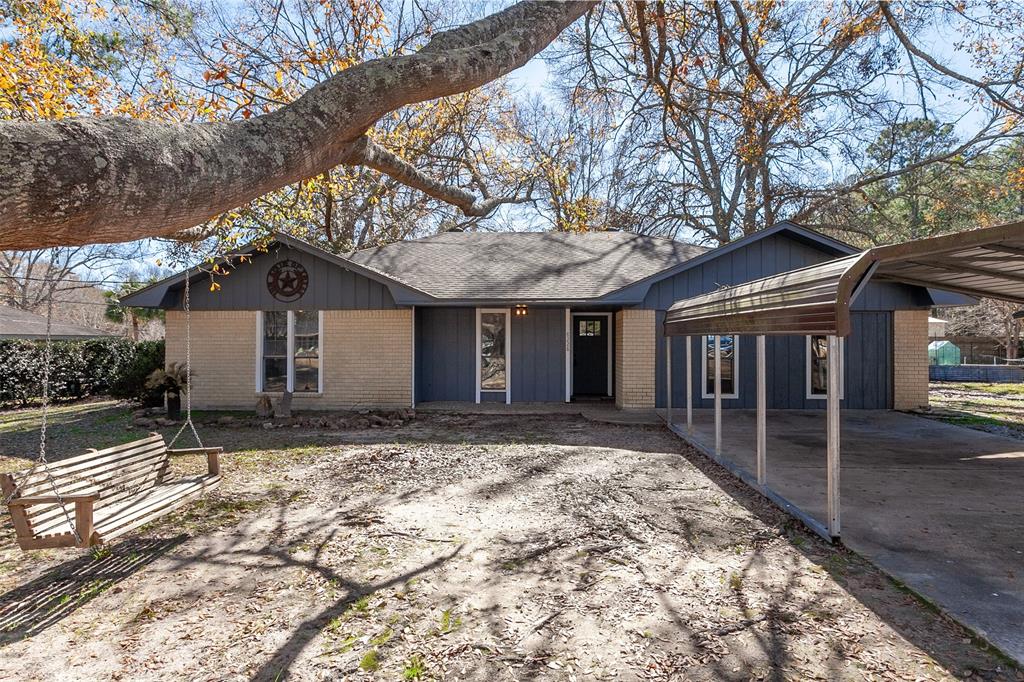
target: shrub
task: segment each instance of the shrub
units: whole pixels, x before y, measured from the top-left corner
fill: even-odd
[[[81,341],[53,341],[50,370],[50,395],[55,400],[68,400],[109,393],[115,397],[136,399],[145,402],[154,400],[153,392],[145,388],[146,377],[155,369],[163,366],[164,346],[162,341],[134,343],[127,339],[116,338]],[[0,340],[0,404],[14,404],[27,405],[33,400],[41,397],[45,352],[45,343],[21,340]]]
[[[135,351],[131,360],[123,366],[110,388],[110,394],[115,397],[139,400],[145,405],[152,406],[161,404],[163,399],[162,391],[145,387],[147,379],[153,371],[163,368],[165,363],[165,347],[163,341],[143,341],[135,344]]]

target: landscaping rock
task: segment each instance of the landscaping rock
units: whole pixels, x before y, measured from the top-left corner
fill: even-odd
[[[260,419],[266,419],[272,417],[274,413],[272,402],[268,396],[261,396],[258,400],[256,406],[256,416]]]
[[[236,421],[235,417],[230,415],[226,415],[218,418],[216,421],[217,424],[222,426],[235,425]]]

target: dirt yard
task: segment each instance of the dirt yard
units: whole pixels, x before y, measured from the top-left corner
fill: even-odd
[[[516,417],[422,414],[399,427],[372,429],[205,427],[206,443],[226,445],[226,483],[207,499],[100,552],[17,552],[9,524],[0,529],[0,679],[228,680],[411,679],[479,680],[1024,679],[1001,660],[854,555],[825,545],[659,427],[601,425],[570,416]],[[136,436],[127,411],[102,403],[58,414],[55,436],[64,452]],[[0,415],[2,454],[25,456],[33,451],[33,415]],[[181,470],[201,470],[201,461],[175,462]],[[5,467],[25,464],[7,457]]]

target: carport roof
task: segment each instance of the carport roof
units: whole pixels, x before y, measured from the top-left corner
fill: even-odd
[[[968,295],[1024,303],[1024,221],[870,249],[861,253],[731,287],[675,303],[668,311],[665,324],[668,335],[747,333],[778,335],[834,334],[844,336],[850,333],[850,306],[865,284],[872,278],[946,290]]]

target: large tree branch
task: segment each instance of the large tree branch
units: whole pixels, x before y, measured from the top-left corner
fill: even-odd
[[[419,190],[432,197],[453,205],[462,210],[465,215],[476,217],[486,217],[502,204],[515,203],[525,203],[533,200],[531,191],[524,196],[500,197],[484,197],[480,200],[473,194],[460,188],[444,184],[429,177],[401,158],[376,144],[365,136],[357,140],[353,153],[352,160],[366,165],[390,176],[403,184]]]
[[[48,246],[122,241],[173,234],[281,187],[320,174],[337,165],[360,163],[366,148],[361,136],[377,119],[403,106],[467,91],[517,69],[552,42],[562,30],[593,6],[594,2],[522,2],[487,18],[438,35],[418,53],[368,61],[350,68],[313,87],[299,99],[267,115],[245,121],[173,124],[114,117],[0,123],[0,249],[28,249]]]

